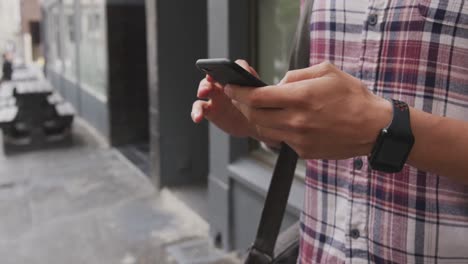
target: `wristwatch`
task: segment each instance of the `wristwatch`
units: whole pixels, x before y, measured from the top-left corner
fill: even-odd
[[[393,107],[393,116],[391,124],[380,131],[379,135],[369,157],[369,163],[372,169],[374,170],[391,173],[400,172],[403,168],[410,152],[414,144],[414,137],[411,129],[409,107],[405,102],[392,99],[390,101]]]

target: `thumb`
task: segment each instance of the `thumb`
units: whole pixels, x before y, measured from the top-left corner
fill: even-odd
[[[255,69],[249,65],[247,61],[240,59],[239,59],[235,61],[235,62],[247,71],[256,77],[259,78],[259,76]]]

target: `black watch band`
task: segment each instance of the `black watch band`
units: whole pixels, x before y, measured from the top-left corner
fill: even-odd
[[[410,152],[414,144],[414,137],[411,128],[409,108],[407,104],[401,101],[391,99],[390,101],[393,107],[393,116],[391,124],[387,127],[381,130],[376,142],[369,157],[369,162],[372,169],[389,173],[400,172],[403,168]]]

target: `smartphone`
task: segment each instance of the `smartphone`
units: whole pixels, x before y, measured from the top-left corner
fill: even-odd
[[[231,61],[227,59],[200,59],[196,61],[196,66],[203,72],[211,76],[211,77],[222,85],[231,84],[242,86],[256,87],[260,87],[267,86],[264,82],[260,80],[236,63]]]

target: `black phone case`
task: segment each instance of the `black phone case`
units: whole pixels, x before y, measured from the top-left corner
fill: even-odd
[[[209,75],[218,82],[224,85],[229,84],[233,84],[241,86],[260,87],[266,86],[268,85],[254,76],[237,64],[227,59],[201,59],[196,62],[196,66],[202,71]]]

